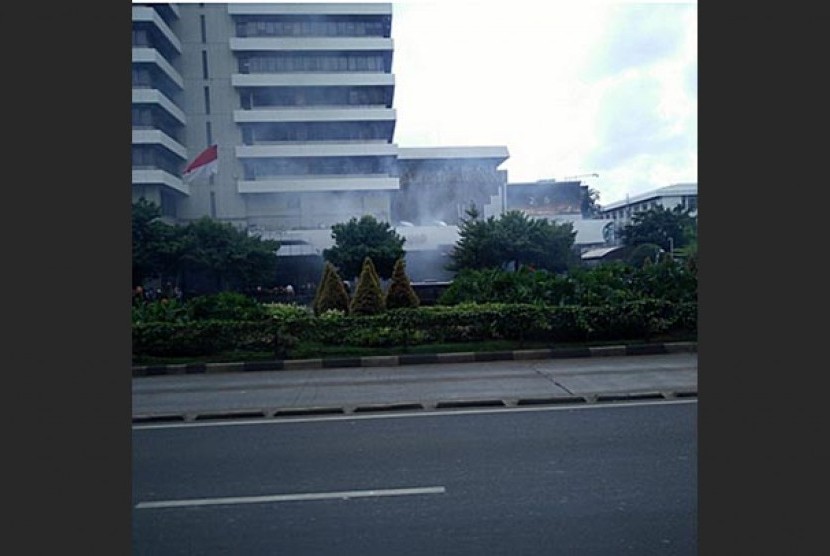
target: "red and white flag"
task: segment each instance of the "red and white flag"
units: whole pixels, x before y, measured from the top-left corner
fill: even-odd
[[[191,162],[185,168],[182,176],[185,182],[190,183],[201,178],[205,178],[218,172],[218,145],[212,145],[203,151]]]

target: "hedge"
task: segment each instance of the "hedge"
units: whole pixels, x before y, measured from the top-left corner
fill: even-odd
[[[298,342],[315,342],[330,345],[368,347],[483,341],[499,339],[556,343],[648,339],[662,333],[695,332],[697,325],[697,303],[675,303],[654,299],[646,299],[599,307],[557,306],[522,304],[465,304],[454,306],[436,306],[388,310],[376,315],[350,315],[337,311],[329,311],[317,316],[303,309],[277,311],[266,321],[239,321],[213,320],[182,322],[138,322],[133,325],[133,356],[197,356],[237,350],[271,352],[284,359]]]

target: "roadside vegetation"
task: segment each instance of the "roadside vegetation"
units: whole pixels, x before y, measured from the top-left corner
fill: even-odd
[[[657,250],[636,252],[642,260],[618,261],[593,267],[582,267],[574,253],[571,227],[542,225],[517,213],[482,221],[472,210],[462,228],[476,233],[463,234],[453,259],[456,277],[435,305],[423,306],[410,284],[403,255],[384,263],[384,272],[380,275],[367,245],[358,268],[359,242],[354,242],[361,224],[355,220],[341,229],[350,239],[349,269],[358,276],[352,288],[346,284],[337,265],[327,259],[312,303],[264,303],[241,291],[222,291],[183,299],[167,298],[152,300],[134,295],[132,314],[133,363],[137,365],[356,356],[459,351],[487,351],[697,339],[697,257],[674,258],[659,246],[660,236],[648,235],[637,245],[631,228],[627,235],[632,255],[638,246],[656,242]],[[379,234],[377,223],[368,222],[373,240],[388,246],[400,245],[390,228]],[[672,247],[687,247],[695,235],[687,226]],[[485,263],[466,264],[462,261],[480,261],[485,254],[491,258]],[[537,241],[549,241],[549,249],[538,249]]]

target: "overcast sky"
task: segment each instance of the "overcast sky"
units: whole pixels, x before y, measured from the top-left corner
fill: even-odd
[[[597,173],[598,177],[580,178],[599,192],[601,205],[674,183],[697,182],[697,2],[628,2],[605,0],[406,0],[393,4],[393,23],[396,125],[395,142],[401,147],[506,145],[511,157],[502,165],[512,183]]]

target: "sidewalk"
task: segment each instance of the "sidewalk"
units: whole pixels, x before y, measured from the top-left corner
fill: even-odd
[[[213,419],[286,417],[290,416],[446,409],[469,407],[509,407],[566,403],[594,403],[606,401],[697,397],[697,344],[693,342],[640,346],[610,346],[572,350],[527,350],[492,353],[465,353],[354,358],[327,360],[278,361],[263,363],[233,363],[165,368],[134,368],[133,389],[133,423],[197,421]]]

